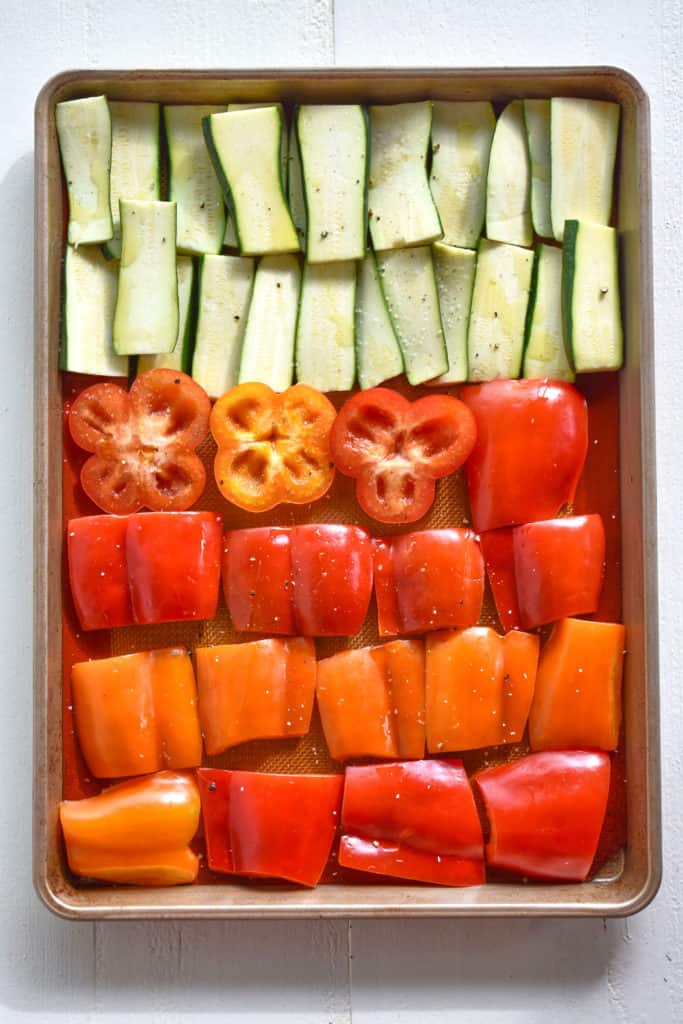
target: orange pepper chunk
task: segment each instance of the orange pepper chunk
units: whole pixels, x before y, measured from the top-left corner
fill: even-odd
[[[517,633],[502,637],[489,627],[472,627],[462,630],[437,632],[427,637],[426,670],[426,728],[427,748],[429,752],[462,751],[518,741],[523,734],[533,693],[537,667],[539,639],[529,634]]]
[[[207,755],[211,756],[248,740],[281,738],[301,736],[308,732],[312,713],[316,674],[315,646],[312,640],[303,638],[277,638],[245,643],[199,648],[195,651],[199,697],[199,710]]]
[[[398,640],[380,647],[346,650],[318,662],[317,699],[327,744],[333,758],[342,761],[357,757],[419,759],[424,756],[424,648],[422,640]]]
[[[74,874],[105,881],[137,885],[170,885],[191,883],[197,878],[198,860],[188,845],[196,833],[199,823],[200,801],[198,787],[191,775],[162,771],[143,778],[138,778],[114,785],[95,796],[76,801],[62,801],[59,810],[69,866]]]
[[[77,663],[72,668],[72,684],[76,728],[80,745],[90,771],[98,778],[116,778],[153,772],[166,768],[176,769],[192,767],[201,764],[202,748],[198,716],[196,686],[191,661],[185,648],[179,647]]]
[[[220,491],[226,499],[241,508],[255,512],[266,511],[281,503],[306,504],[322,497],[330,487],[334,476],[334,468],[330,458],[330,431],[337,412],[330,401],[318,391],[300,383],[279,394],[262,383],[245,383],[231,389],[216,402],[211,413],[210,428],[218,448],[214,465],[215,478]]]
[[[588,747],[610,750],[617,748],[621,718],[621,698],[625,629],[621,624],[566,618],[557,623],[541,654],[535,692],[529,719],[529,736],[532,749],[537,750]]]

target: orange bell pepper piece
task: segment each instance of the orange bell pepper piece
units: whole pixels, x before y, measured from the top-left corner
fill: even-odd
[[[207,755],[214,755],[247,740],[281,738],[301,736],[308,732],[312,713],[316,674],[315,646],[312,640],[301,638],[277,638],[246,643],[197,648],[195,652],[199,695],[199,710]]]
[[[621,718],[621,698],[625,629],[621,624],[566,618],[557,623],[541,654],[535,692],[529,719],[529,737],[532,750],[590,747],[611,750],[617,748]]]
[[[216,482],[223,496],[238,507],[255,512],[266,511],[281,503],[307,504],[323,496],[332,484],[334,468],[330,458],[330,431],[337,412],[330,401],[318,391],[300,383],[278,395],[263,383],[244,383],[230,390],[215,403],[210,418],[210,428],[218,448],[214,465]]]
[[[516,742],[522,739],[534,690],[538,659],[539,641],[538,636],[514,631],[502,637],[489,627],[472,627],[464,630],[436,632],[427,638],[426,661],[426,726],[427,748],[430,753],[467,750]]]
[[[166,768],[178,769],[199,766],[203,755],[196,702],[197,694],[191,661],[185,648],[179,647],[77,663],[72,668],[72,685],[76,728],[80,745],[90,771],[98,778],[112,778],[149,773]]]
[[[198,787],[191,775],[162,771],[146,777],[133,779],[112,786],[98,795],[77,801],[62,801],[59,811],[69,866],[74,874],[104,881],[137,885],[158,886],[191,883],[197,878],[199,860],[188,846],[199,825],[200,801]]]
[[[356,757],[419,759],[424,756],[424,643],[420,640],[398,640],[376,648],[353,649],[340,652],[318,663],[317,698],[326,741],[332,757],[341,761]]]

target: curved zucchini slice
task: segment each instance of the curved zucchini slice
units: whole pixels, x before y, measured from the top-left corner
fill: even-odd
[[[177,203],[178,213],[177,249],[188,254],[215,254],[221,251],[225,229],[225,212],[222,191],[204,142],[202,127],[203,118],[219,111],[225,111],[225,106],[182,105],[178,106],[164,106],[163,111],[169,158],[169,198]]]
[[[448,365],[431,245],[377,253],[377,263],[383,292],[401,350],[407,378],[411,384],[416,385],[432,379],[447,371]]]
[[[524,115],[531,170],[531,212],[533,227],[536,234],[545,238],[553,238],[550,204],[551,180],[550,124],[550,101],[545,99],[524,100]]]
[[[112,332],[117,289],[118,267],[116,263],[107,261],[97,247],[76,248],[67,244],[64,265],[62,340],[60,355],[60,368],[71,372],[108,376],[128,376],[128,357],[116,355],[113,347]]]
[[[356,284],[356,267],[354,261],[324,264],[305,264],[301,291],[296,339],[296,366],[297,380],[323,392],[348,390],[353,386],[355,375],[355,332],[354,319]]]
[[[358,265],[355,319],[357,372],[361,389],[371,388],[403,372],[403,361],[400,348],[380,283],[375,254],[371,249]]]
[[[212,398],[218,398],[238,382],[242,344],[254,275],[254,263],[252,259],[237,256],[207,255],[200,260],[198,299],[198,316],[192,368],[192,376]]]
[[[234,218],[237,237],[242,253],[247,255],[270,254],[298,251],[299,245],[295,229],[284,197],[280,158],[283,128],[281,111],[274,106],[214,114],[203,120],[206,141],[231,214]]]
[[[458,102],[434,101],[433,106],[432,133],[432,158],[430,185],[444,232],[443,242],[453,246],[472,249],[476,248],[484,223],[486,203],[486,183],[490,152],[496,118],[490,102]]]
[[[121,254],[119,198],[138,200],[160,200],[160,104],[110,101],[109,105],[111,116],[112,140],[110,186],[110,202],[113,225],[113,236],[103,246],[106,257],[119,260]]]
[[[532,250],[482,239],[478,253],[468,332],[468,353],[469,381],[481,381],[519,377],[522,363],[526,318],[534,255]]]
[[[301,277],[299,262],[295,255],[264,256],[257,266],[243,341],[239,377],[239,383],[255,381],[267,384],[275,391],[284,391],[291,385],[293,376],[295,340]]]
[[[429,383],[441,385],[463,382],[468,378],[467,334],[477,258],[476,251],[449,246],[442,243],[433,243],[433,254],[443,328],[448,358],[448,371]]]
[[[565,221],[570,220],[586,221],[601,225],[609,224],[611,214],[614,172],[618,134],[620,109],[618,104],[604,101],[574,98],[553,98],[550,102],[551,169],[552,173],[551,198],[551,209],[554,238],[563,240]]]
[[[191,374],[192,352],[196,322],[196,282],[195,263],[192,257],[180,255],[176,258],[177,268],[179,312],[178,334],[176,344],[171,353],[139,357],[137,363],[137,374],[156,368],[167,368],[180,370],[186,373]]]
[[[297,111],[296,126],[302,167],[307,219],[306,254],[310,264],[362,258],[365,254],[367,233],[366,204],[368,147],[367,115],[360,105],[302,105]]]
[[[175,349],[178,333],[178,288],[176,262],[176,204],[172,202],[121,200],[120,210],[122,254],[120,263],[118,289],[113,328],[113,339],[116,352],[123,355],[167,353]]]
[[[74,245],[104,243],[112,237],[113,227],[110,204],[111,128],[111,116],[106,96],[93,97],[62,102],[56,105],[56,123],[59,146],[67,187],[69,211],[68,230],[68,243]]]
[[[523,376],[527,378],[548,378],[571,381],[575,378],[566,351],[562,314],[562,287],[563,253],[560,248],[540,243],[536,248],[531,285],[525,335],[525,347],[523,365]]]
[[[432,106],[431,101],[369,107],[371,137],[368,200],[368,216],[373,248],[377,251],[401,248],[430,242],[441,238],[443,233],[437,210],[429,186],[426,167],[432,120]]]
[[[618,239],[616,230],[610,227],[576,221],[566,221],[564,228],[563,298],[562,302],[566,337],[576,372],[594,372],[620,369],[623,362],[623,334],[620,305],[618,262]]]
[[[290,213],[294,224],[301,248],[305,253],[307,228],[306,209],[301,161],[297,131],[291,130],[289,137],[288,176],[288,197]]]
[[[488,239],[520,246],[531,246],[533,238],[530,202],[531,169],[528,152],[522,100],[514,100],[506,106],[497,121],[491,148],[487,180],[486,232]]]

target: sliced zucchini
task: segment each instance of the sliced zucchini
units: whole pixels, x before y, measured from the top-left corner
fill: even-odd
[[[275,107],[279,110],[282,120],[283,128],[280,153],[283,189],[286,189],[288,178],[288,167],[289,141],[290,133],[287,128],[287,122],[284,104],[280,102],[268,103],[262,102],[240,103],[229,103],[227,108],[228,112],[233,112],[239,110],[261,109],[265,107]]]
[[[467,342],[468,326],[477,258],[476,251],[449,246],[442,243],[433,243],[433,254],[441,314],[448,358],[448,371],[431,382],[440,385],[467,381],[468,373]]]
[[[119,273],[118,291],[113,324],[113,339],[115,351],[123,356],[172,352],[175,347],[178,334],[178,288],[176,262],[176,206],[174,202],[120,200],[120,214],[122,251]]]
[[[444,232],[443,242],[454,246],[475,249],[482,233],[486,204],[486,183],[490,152],[496,118],[490,102],[459,102],[435,101],[433,105],[432,134],[432,158],[430,185]]]
[[[416,385],[432,379],[448,371],[448,362],[441,318],[435,272],[431,245],[407,249],[377,253],[377,263],[383,292],[401,350],[407,378],[411,384]]]
[[[403,372],[403,361],[400,348],[380,283],[375,254],[371,249],[358,266],[355,320],[357,373],[361,389],[371,388]]]
[[[487,178],[486,233],[489,239],[521,246],[531,246],[533,238],[530,201],[531,172],[524,120],[523,100],[514,100],[505,107],[497,121],[492,143]]]
[[[551,178],[550,129],[550,101],[546,99],[524,100],[524,116],[531,171],[531,214],[533,227],[536,234],[545,238],[553,238],[553,233],[550,206]]]
[[[207,392],[211,398],[218,398],[238,382],[241,351],[254,275],[254,263],[253,259],[237,256],[207,255],[200,260],[198,298],[198,315],[192,369],[192,376]]]
[[[432,106],[431,101],[369,107],[371,139],[368,202],[368,214],[371,238],[375,250],[388,250],[426,243],[441,238],[443,233],[437,210],[429,186],[426,167],[432,120]]]
[[[117,289],[118,267],[116,263],[107,261],[97,247],[77,248],[67,244],[64,265],[62,340],[60,355],[60,368],[72,372],[108,376],[128,376],[128,357],[116,355],[113,347],[112,332]]]
[[[289,135],[288,199],[290,212],[297,234],[302,251],[305,251],[306,234],[307,228],[305,199],[299,145],[296,131],[292,130]]]
[[[139,356],[137,364],[137,374],[156,368],[167,368],[180,370],[188,374],[191,372],[192,352],[196,322],[196,282],[195,263],[192,257],[179,255],[176,260],[177,269],[179,312],[179,323],[176,345],[171,353],[157,355]]]
[[[234,220],[230,214],[230,211],[226,208],[225,214],[226,218],[225,228],[223,242],[223,246],[229,248],[239,248],[236,230]]]
[[[623,334],[621,316],[618,265],[618,238],[616,230],[606,226],[570,220],[564,225],[564,258],[562,280],[562,303],[566,338],[576,372],[593,372],[619,369],[623,363]]]
[[[301,292],[296,338],[296,368],[297,380],[323,392],[348,390],[353,386],[355,375],[355,336],[354,317],[356,286],[356,267],[353,261],[318,264],[305,263]]]
[[[542,378],[547,377],[559,380],[574,380],[574,375],[566,353],[562,316],[562,276],[563,254],[560,248],[540,243],[535,252],[525,333],[525,346],[523,362],[523,376],[527,378]]]
[[[275,391],[284,391],[291,385],[293,376],[295,342],[301,275],[299,261],[294,255],[263,256],[257,267],[247,318],[240,363],[239,382],[257,381],[267,384]]]
[[[119,198],[138,200],[157,200],[161,199],[160,186],[160,159],[159,104],[111,101],[109,105],[111,116],[112,143],[111,152],[110,201],[113,229],[113,237],[103,245],[105,255],[112,259],[119,259],[121,254],[119,204]]]
[[[358,105],[301,105],[296,114],[296,129],[300,150],[307,217],[306,254],[310,264],[363,258],[366,248],[367,226],[366,211],[368,144],[368,122],[364,108]]]
[[[169,158],[169,198],[177,203],[178,211],[177,248],[182,252],[193,254],[220,253],[223,243],[226,218],[221,186],[215,172],[203,138],[202,121],[206,116],[226,110],[225,106],[182,105],[178,106],[164,106],[163,111]]]
[[[469,381],[485,381],[503,378],[516,378],[520,375],[524,343],[525,324],[530,288],[534,251],[507,244],[482,239],[479,247],[468,330],[468,355]]]
[[[231,214],[235,220],[236,233],[241,251],[246,255],[269,254],[297,251],[299,246],[295,229],[284,197],[280,158],[283,128],[281,112],[276,106],[214,114],[204,119],[205,138]]]
[[[93,244],[107,242],[114,235],[110,204],[111,127],[111,118],[106,96],[92,97],[62,102],[56,105],[56,126],[61,157],[66,180],[69,210],[68,241],[70,245]]]
[[[550,102],[551,172],[551,210],[554,238],[562,240],[566,220],[586,221],[602,225],[609,224],[612,206],[614,169],[618,136],[620,109],[617,103],[578,98],[553,98]]]

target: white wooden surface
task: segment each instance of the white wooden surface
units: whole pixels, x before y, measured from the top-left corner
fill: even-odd
[[[683,802],[681,798],[683,582],[680,536],[683,337],[681,332],[683,35],[681,0],[545,0],[402,2],[395,0],[122,0],[112,5],[86,0],[44,0],[23,4],[0,0],[0,71],[3,112],[0,136],[0,439],[0,524],[5,559],[0,579],[0,626],[5,654],[0,724],[0,843],[0,1021],[178,1022],[240,1020],[370,1024],[478,1022],[680,1022],[683,1018],[681,879]],[[624,66],[638,76],[652,100],[656,296],[659,510],[665,848],[665,884],[652,907],[628,922],[379,922],[73,925],[50,917],[33,895],[30,879],[31,593],[31,387],[32,111],[35,95],[49,75],[69,67],[260,66],[333,65],[495,65],[604,63]]]

